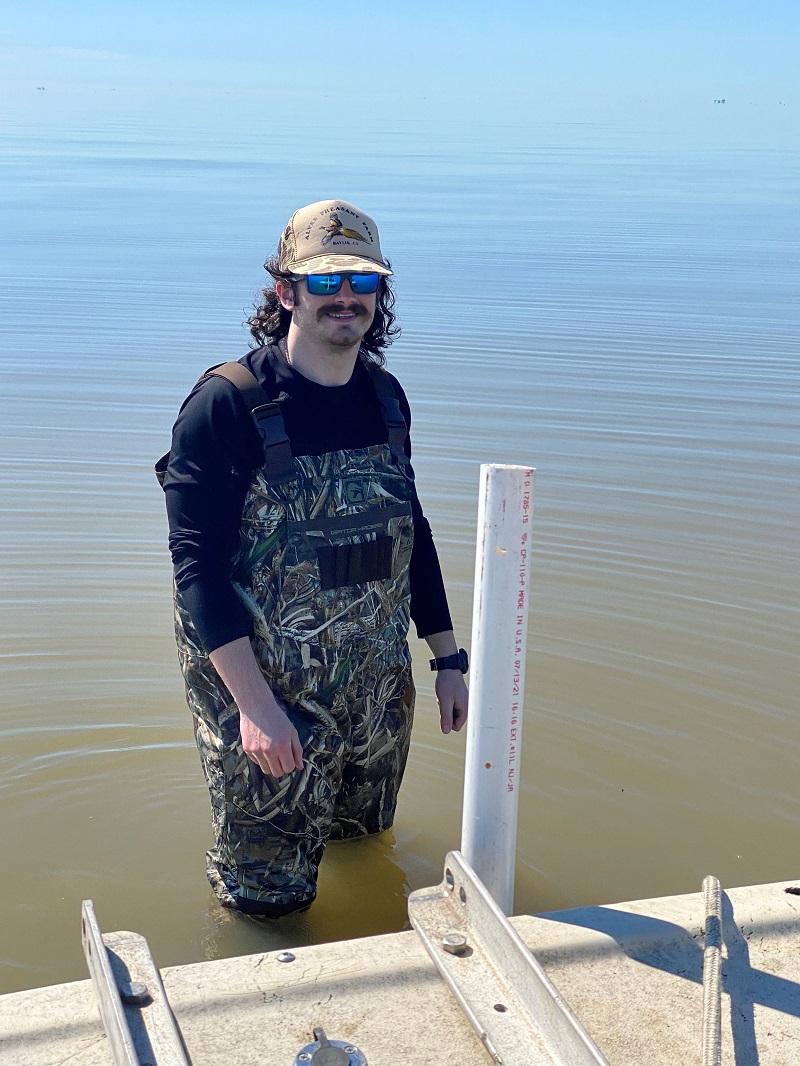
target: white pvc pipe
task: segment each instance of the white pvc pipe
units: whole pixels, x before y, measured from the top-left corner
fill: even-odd
[[[528,569],[535,469],[525,466],[481,465],[472,634],[472,654],[461,851],[505,915],[513,913],[515,863],[528,610]]]

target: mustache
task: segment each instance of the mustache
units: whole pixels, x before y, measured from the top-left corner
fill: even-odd
[[[369,312],[361,304],[353,302],[348,304],[341,302],[337,302],[328,305],[320,310],[317,315],[321,317],[330,313],[351,313],[355,315],[365,315]]]

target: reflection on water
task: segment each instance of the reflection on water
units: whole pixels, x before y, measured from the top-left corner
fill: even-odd
[[[672,147],[631,131],[576,127],[399,125],[343,158],[332,134],[296,114],[293,127],[255,136],[252,116],[232,110],[196,126],[165,118],[157,131],[137,115],[96,125],[57,120],[40,100],[40,114],[7,124],[0,236],[7,303],[2,404],[3,550],[0,830],[7,862],[3,888],[2,991],[86,976],[78,934],[79,901],[94,898],[102,927],[146,934],[160,965],[403,929],[407,892],[440,881],[443,855],[459,842],[464,737],[440,737],[423,644],[413,643],[420,689],[414,743],[395,830],[379,839],[332,845],[324,862],[317,903],[304,915],[272,923],[250,921],[217,909],[203,875],[209,809],[175,661],[163,504],[152,473],[182,397],[205,368],[244,350],[243,308],[262,280],[260,263],[297,205],[340,192],[374,212],[394,264],[403,332],[389,359],[413,401],[415,467],[445,569],[458,634],[469,644],[479,462],[536,465],[535,530],[516,909],[529,911],[695,890],[710,871],[726,886],[792,877],[798,826],[798,435],[797,301],[790,298],[798,271],[797,153]]]

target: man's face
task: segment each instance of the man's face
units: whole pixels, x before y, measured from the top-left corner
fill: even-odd
[[[358,344],[371,326],[376,310],[377,294],[357,294],[351,290],[349,279],[345,277],[338,292],[332,295],[313,295],[308,292],[306,282],[302,281],[293,284],[278,282],[276,286],[280,300],[285,308],[292,311],[293,325],[306,340],[329,346],[348,348]]]

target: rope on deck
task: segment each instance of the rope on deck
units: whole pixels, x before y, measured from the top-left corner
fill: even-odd
[[[703,1049],[702,1062],[703,1066],[721,1066],[721,964],[722,930],[721,890],[719,880],[713,876],[708,876],[702,881],[705,909],[705,942],[703,976]]]

